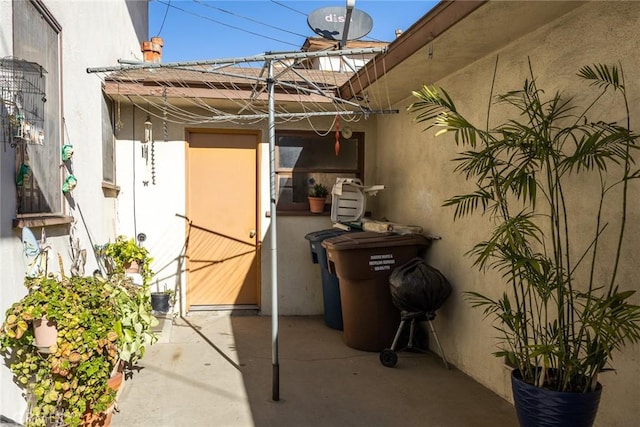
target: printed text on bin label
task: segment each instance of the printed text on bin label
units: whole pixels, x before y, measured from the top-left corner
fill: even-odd
[[[391,265],[395,264],[395,260],[392,254],[384,254],[380,255],[370,255],[369,265],[372,266],[374,271],[378,271],[389,270],[391,269]]]

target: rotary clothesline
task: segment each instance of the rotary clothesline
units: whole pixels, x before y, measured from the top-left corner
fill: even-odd
[[[144,108],[144,103],[150,106],[154,98],[162,99],[162,104],[153,105],[161,112],[165,122],[182,120],[188,124],[244,120],[268,120],[270,195],[270,214],[272,341],[272,400],[279,401],[278,304],[277,215],[276,204],[275,149],[275,135],[276,119],[310,118],[315,115],[324,115],[354,119],[372,114],[386,114],[399,112],[390,108],[388,92],[386,97],[388,110],[374,110],[371,105],[383,105],[378,93],[364,93],[351,99],[342,99],[339,95],[339,87],[350,84],[351,93],[356,93],[351,85],[353,77],[358,79],[359,87],[370,87],[372,83],[365,68],[366,85],[362,84],[362,76],[352,67],[352,73],[295,67],[301,65],[302,60],[338,57],[340,64],[344,57],[362,56],[361,66],[367,62],[365,55],[384,52],[386,48],[366,48],[364,49],[268,54],[245,58],[168,64],[148,63],[89,69],[89,73],[112,73],[104,77],[105,84],[116,84],[111,89],[112,96],[124,96],[135,105],[151,114],[151,108]],[[176,102],[169,102],[169,98],[178,98],[186,102],[189,108],[178,107]],[[261,64],[259,71],[255,65],[248,67],[231,67],[240,63]],[[158,71],[168,69],[174,72],[170,79]],[[207,99],[223,105],[214,107],[207,103]],[[195,113],[192,109],[202,109],[204,113]],[[329,61],[332,70],[334,63]]]
[[[302,120],[320,116],[340,116],[342,121],[356,121],[373,114],[391,114],[399,112],[392,109],[388,100],[388,93],[370,92],[349,100],[340,98],[337,90],[343,85],[350,85],[355,78],[361,88],[371,85],[368,73],[360,76],[355,68],[371,61],[376,66],[384,67],[383,60],[376,63],[375,54],[384,52],[386,48],[357,49],[310,52],[289,52],[213,60],[169,63],[140,63],[88,69],[88,73],[96,73],[103,79],[105,91],[117,99],[131,103],[148,114],[170,123],[191,125],[226,122],[240,123],[259,122],[269,117],[266,68],[268,63],[272,65],[275,102],[273,114],[278,123]],[[314,68],[308,68],[314,61],[322,63],[323,70],[316,63]]]

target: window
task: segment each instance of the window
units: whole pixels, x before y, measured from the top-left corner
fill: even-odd
[[[120,189],[116,184],[115,147],[116,132],[120,130],[122,126],[120,119],[120,103],[115,104],[103,94],[101,107],[102,129],[102,188],[104,196],[108,198],[117,198]]]
[[[353,133],[350,139],[340,138],[340,146],[339,155],[335,154],[335,132],[330,132],[325,136],[320,136],[314,132],[300,131],[276,131],[276,151],[275,155],[277,206],[279,210],[308,210],[308,195],[309,187],[316,183],[321,183],[331,189],[337,177],[354,177],[362,179],[363,175],[364,133]]]
[[[17,211],[18,215],[62,214],[61,170],[58,166],[61,161],[61,144],[62,138],[61,123],[60,26],[45,8],[40,1],[13,1],[13,58],[9,59],[5,58],[2,63],[2,74],[9,78],[3,79],[2,88],[3,115],[13,119],[10,126],[13,132],[11,142],[16,151]]]
[[[114,147],[114,132],[113,117],[111,103],[103,93],[102,104],[102,146],[103,176],[103,182],[111,184],[115,184],[115,163],[114,156],[115,152]]]

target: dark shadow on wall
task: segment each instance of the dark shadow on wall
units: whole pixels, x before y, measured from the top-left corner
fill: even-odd
[[[0,427],[19,426],[21,426],[22,425],[2,415],[0,415]]]
[[[148,12],[148,2],[144,1],[133,1],[129,0],[125,2],[131,19],[134,24],[137,24],[133,18],[138,15],[140,9],[146,9]],[[146,31],[148,27],[147,23],[149,18],[148,13],[142,17],[146,20],[143,22],[137,22],[141,25],[136,25],[136,35],[139,41],[146,41],[147,32]],[[110,65],[108,64],[102,64],[105,65]]]

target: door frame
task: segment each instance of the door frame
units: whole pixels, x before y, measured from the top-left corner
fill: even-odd
[[[256,293],[257,309],[260,310],[262,306],[262,265],[261,267],[262,231],[261,222],[259,214],[260,210],[261,192],[261,163],[263,144],[262,135],[263,133],[261,129],[214,128],[184,127],[185,155],[185,212],[189,218],[188,204],[190,195],[188,191],[190,187],[189,170],[189,137],[191,133],[218,134],[247,135],[251,135],[256,137],[256,151],[255,162],[256,180],[254,184],[256,191],[255,211],[256,249]],[[188,271],[185,270],[185,287],[184,291],[185,311],[190,311],[190,305],[188,289],[189,285]],[[188,219],[185,225],[185,257],[187,253],[189,228],[191,220]],[[233,309],[234,306],[220,306],[220,309]],[[238,305],[237,308],[251,308],[256,309],[253,306],[249,307]]]

